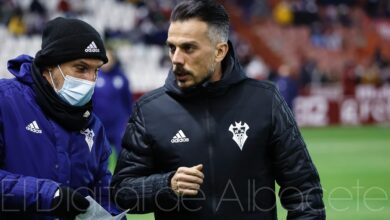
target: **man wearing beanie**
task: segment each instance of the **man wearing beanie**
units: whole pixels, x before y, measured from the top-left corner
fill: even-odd
[[[111,175],[107,168],[109,156],[111,152],[110,146],[105,136],[102,124],[92,112],[91,97],[93,93],[98,70],[107,60],[105,49],[101,38],[96,30],[87,23],[76,19],[57,18],[48,22],[43,32],[41,49],[34,58],[27,55],[22,55],[8,61],[8,70],[16,77],[12,79],[0,79],[0,86],[0,201],[1,205],[0,214],[0,220],[13,219],[74,219],[78,215],[87,211],[90,202],[84,197],[90,196],[102,205],[105,209],[113,214],[118,214],[116,207],[110,203],[109,190]]]

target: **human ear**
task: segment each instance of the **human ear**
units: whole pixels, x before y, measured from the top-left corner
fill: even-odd
[[[222,61],[225,57],[229,49],[229,47],[227,43],[225,42],[221,43],[219,43],[216,45],[215,60],[217,62],[222,62]]]

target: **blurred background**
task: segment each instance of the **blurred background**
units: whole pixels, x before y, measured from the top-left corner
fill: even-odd
[[[273,81],[277,86],[293,111],[321,177],[328,219],[383,220],[390,218],[390,35],[390,1],[385,0],[222,0],[231,17],[231,40],[248,76],[256,79]],[[11,78],[6,67],[6,61],[20,54],[34,55],[40,49],[42,28],[45,22],[57,16],[76,17],[88,22],[100,32],[108,46],[114,54],[126,79],[113,78],[112,82],[115,88],[125,86],[131,94],[130,100],[136,100],[144,93],[162,86],[171,65],[165,45],[171,9],[181,0],[0,0],[0,78]],[[140,215],[129,215],[127,219],[154,219],[152,214]],[[115,115],[115,106],[110,105],[110,97],[106,97],[110,115]],[[285,219],[286,214],[278,204],[279,219]],[[115,167],[115,156],[112,156],[111,168]]]

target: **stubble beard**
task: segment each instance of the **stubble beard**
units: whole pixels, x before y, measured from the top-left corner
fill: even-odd
[[[179,87],[183,89],[186,89],[209,82],[212,78],[215,72],[215,69],[216,63],[213,62],[213,60],[209,63],[212,63],[208,66],[207,70],[207,74],[199,81],[195,81],[196,78],[192,72],[187,70],[182,66],[176,66],[173,68],[173,72],[176,77],[176,82]],[[186,85],[186,81],[182,82],[177,79],[178,74],[179,75],[184,75],[182,74],[188,75],[193,79],[194,83],[195,84],[188,86],[184,86]]]

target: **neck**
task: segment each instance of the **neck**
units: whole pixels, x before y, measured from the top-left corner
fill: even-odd
[[[210,82],[215,82],[221,80],[222,76],[222,72],[221,63],[218,64],[217,63],[213,74],[211,78],[210,77]]]

